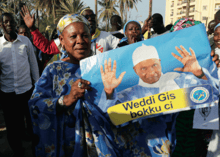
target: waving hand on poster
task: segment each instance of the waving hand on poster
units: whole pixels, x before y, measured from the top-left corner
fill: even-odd
[[[173,70],[178,71],[187,72],[191,72],[196,76],[205,80],[207,80],[207,79],[204,73],[203,72],[201,67],[198,62],[196,58],[195,52],[190,47],[189,49],[192,55],[190,55],[190,54],[181,44],[180,48],[176,47],[175,47],[178,52],[182,57],[182,58],[177,55],[173,53],[172,54],[175,58],[181,62],[184,66],[183,68],[176,68]]]
[[[107,64],[107,60],[105,60],[104,65],[104,70],[103,72],[103,67],[101,64],[100,70],[105,92],[106,92],[107,98],[110,98],[115,88],[118,87],[122,80],[126,72],[122,72],[117,80],[116,75],[116,61],[114,61],[113,66],[113,68],[111,68],[111,59],[110,57]]]

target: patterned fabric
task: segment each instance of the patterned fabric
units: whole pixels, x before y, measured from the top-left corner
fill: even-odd
[[[29,102],[29,106],[33,125],[33,130],[35,137],[35,155],[44,157],[55,156],[81,157],[86,156],[96,157],[97,156],[115,156],[113,157],[120,156],[113,138],[114,137],[109,120],[107,120],[99,110],[96,105],[93,104],[81,99],[68,108],[61,110],[57,108],[56,104],[60,96],[69,94],[71,89],[71,85],[78,79],[80,78],[80,70],[78,65],[60,61],[57,61],[47,66],[38,82],[36,83],[34,92]],[[85,97],[89,97],[86,93]]]
[[[192,19],[188,18],[182,18],[178,20],[177,20],[172,27],[170,31],[171,32],[177,31],[182,29],[190,27],[201,23],[200,21],[196,21]]]
[[[65,27],[74,22],[82,22],[88,26],[89,29],[90,27],[90,25],[88,21],[84,16],[77,14],[68,14],[64,16],[59,20],[59,21],[57,25],[57,28],[58,36],[62,33]]]
[[[92,40],[91,41],[92,43],[96,41],[96,39],[100,36],[101,32],[97,27],[95,31],[95,32],[92,36]]]

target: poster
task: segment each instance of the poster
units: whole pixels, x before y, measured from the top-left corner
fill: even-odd
[[[93,89],[85,99],[98,105],[102,111],[108,113],[113,124],[118,125],[123,125],[127,123],[136,121],[145,118],[178,112],[186,110],[212,106],[218,103],[219,85],[216,66],[212,61],[210,54],[211,50],[206,33],[204,23],[198,25],[143,41],[87,58],[81,61],[80,64],[82,79],[89,80]],[[143,112],[139,112],[140,107]],[[156,107],[160,102],[160,105]]]

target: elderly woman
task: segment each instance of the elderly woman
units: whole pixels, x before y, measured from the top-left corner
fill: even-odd
[[[129,21],[125,24],[123,29],[125,36],[126,37],[122,38],[118,45],[118,47],[120,47],[131,44],[135,43],[139,41],[142,41],[143,39],[141,32],[141,26],[139,22],[134,20],[131,20]]]
[[[80,70],[79,61],[91,55],[91,35],[88,21],[83,16],[75,14],[68,14],[61,18],[57,26],[60,42],[68,54],[69,58],[66,58],[65,61],[57,61],[47,66],[38,82],[36,83],[34,92],[29,102],[30,112],[31,112],[35,142],[35,156],[74,156],[78,157],[85,156],[118,156],[115,147],[111,134],[109,122],[101,115],[96,106],[84,100],[83,98],[88,96],[87,90],[91,90],[90,82],[80,78]]]

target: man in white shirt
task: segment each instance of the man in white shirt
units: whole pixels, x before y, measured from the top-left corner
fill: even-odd
[[[34,52],[33,45],[27,37],[21,36],[16,34],[15,29],[15,23],[13,15],[9,13],[4,13],[0,18],[0,25],[4,32],[4,36],[0,37],[0,85],[0,93],[5,122],[7,130],[7,137],[9,144],[11,148],[14,152],[14,156],[23,156],[24,150],[22,147],[22,143],[21,138],[24,133],[25,129],[24,120],[24,115],[26,116],[26,120],[29,130],[32,131],[31,126],[32,126],[28,107],[28,101],[32,93],[32,88],[34,83],[38,80],[39,76],[39,72],[36,58]]]
[[[120,16],[118,15],[113,15],[110,20],[111,26],[112,27],[110,33],[114,36],[120,39],[122,39],[124,36],[125,35],[120,32],[120,31],[122,28],[122,21]]]

